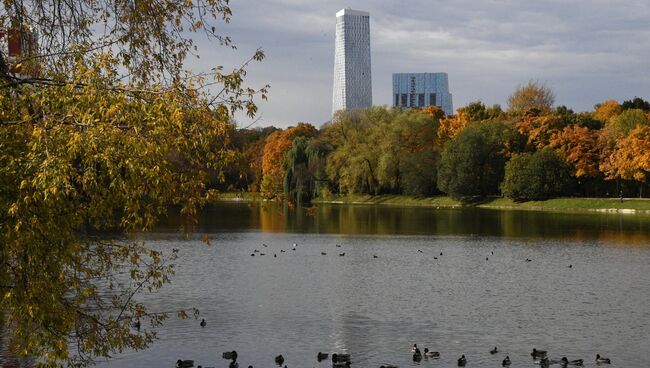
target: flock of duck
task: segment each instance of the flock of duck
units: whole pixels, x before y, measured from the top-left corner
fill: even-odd
[[[566,356],[559,359],[549,359],[547,351],[533,349],[531,355],[534,360],[534,363],[544,368],[554,365],[558,365],[563,368],[568,368],[571,366],[579,367],[584,366],[584,359],[569,360]],[[437,359],[441,356],[440,352],[434,351],[424,348],[423,353],[415,343],[411,349],[413,362],[419,362],[423,359]],[[347,368],[351,366],[350,354],[331,353],[332,368]],[[239,368],[238,357],[237,351],[233,351],[223,352],[222,358],[230,360],[229,368]],[[194,360],[181,360],[179,359],[176,364],[176,368],[190,368],[194,367]],[[274,360],[278,367],[287,368],[283,355],[279,354]],[[596,354],[595,362],[599,365],[604,364],[611,364],[611,360]],[[317,361],[321,362],[328,359],[330,355],[329,353],[318,352],[316,356]],[[457,361],[458,367],[465,367],[468,361],[464,354]],[[512,362],[508,354],[502,361],[502,367],[510,367]],[[379,368],[399,368],[397,365],[387,364],[383,364]],[[496,346],[488,352],[492,355],[500,353]],[[204,319],[201,322],[201,327],[205,327],[206,323]],[[254,368],[250,364],[247,368]],[[203,368],[200,364],[197,368]]]

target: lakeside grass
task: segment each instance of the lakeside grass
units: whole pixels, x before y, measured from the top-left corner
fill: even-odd
[[[492,209],[544,211],[571,212],[594,212],[613,213],[650,214],[650,199],[626,198],[622,202],[617,198],[558,198],[540,201],[515,202],[507,198],[497,197],[488,198],[477,203],[466,204],[447,196],[424,197],[400,195],[331,195],[326,197],[318,198],[311,201],[315,204],[324,203],[337,204],[397,206],[444,208],[453,208],[474,207]],[[238,192],[236,193],[220,193],[218,201],[229,201],[260,202],[266,200],[258,193]]]

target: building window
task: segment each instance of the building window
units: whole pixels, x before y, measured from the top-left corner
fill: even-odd
[[[418,94],[418,106],[419,108],[423,108],[425,105],[425,95],[423,94]]]
[[[414,107],[415,105],[415,97],[416,95],[412,93],[410,94],[409,95],[409,107]]]
[[[399,106],[399,94],[395,94],[395,98],[394,102],[395,100],[394,104],[395,106]]]
[[[407,94],[401,94],[401,106],[407,106]]]
[[[436,105],[437,107],[436,94],[436,93],[431,93],[430,96],[430,105]]]

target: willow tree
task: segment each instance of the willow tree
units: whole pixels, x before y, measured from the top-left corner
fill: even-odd
[[[0,34],[18,39],[23,46],[20,55],[0,53],[0,323],[10,331],[9,349],[16,355],[36,357],[39,364],[84,366],[125,349],[143,349],[155,339],[155,330],[167,317],[165,311],[151,310],[135,295],[160,288],[173,273],[174,252],[161,253],[131,239],[130,234],[150,230],[171,205],[179,206],[182,213],[190,218],[210,196],[208,177],[219,177],[233,155],[227,148],[233,112],[244,110],[252,117],[256,113],[255,96],[265,97],[266,87],[256,90],[243,86],[246,65],[227,73],[217,64],[211,71],[192,72],[183,68],[187,55],[194,50],[192,37],[200,34],[230,48],[231,40],[218,34],[215,26],[229,21],[231,13],[227,0],[133,0],[35,0],[31,1],[7,0],[0,3]],[[259,49],[249,61],[260,61],[265,56]],[[103,236],[108,231],[119,236]]]

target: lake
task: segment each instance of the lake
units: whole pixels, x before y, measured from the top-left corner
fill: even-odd
[[[151,311],[199,308],[199,320],[170,318],[158,333],[159,339],[149,350],[124,353],[107,362],[100,362],[99,367],[173,367],[177,359],[191,359],[204,367],[227,367],[229,362],[220,358],[223,351],[237,350],[241,367],[272,367],[275,355],[282,354],[288,367],[331,367],[331,361],[316,362],[317,351],[351,353],[353,367],[378,367],[382,365],[451,367],[463,353],[468,359],[468,367],[500,366],[502,359],[509,354],[514,367],[535,367],[530,354],[533,347],[549,351],[551,357],[583,358],[586,366],[593,366],[596,353],[612,358],[612,367],[647,367],[650,330],[650,218],[641,216],[528,212],[469,209],[460,210],[369,206],[319,205],[316,210],[292,209],[270,204],[225,203],[204,212],[193,239],[186,240],[175,233],[179,220],[171,217],[154,233],[145,235],[149,245],[162,250],[180,249],[176,276],[158,293],[141,295]],[[413,362],[410,349],[414,343],[441,353],[441,358]],[[199,240],[206,233],[210,238],[211,246]],[[488,353],[495,345],[501,351],[496,355]],[[198,325],[202,317],[208,322],[204,329]]]

